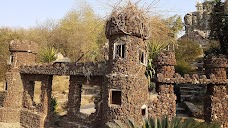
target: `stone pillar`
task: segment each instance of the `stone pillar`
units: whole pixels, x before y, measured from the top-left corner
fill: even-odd
[[[51,100],[52,96],[51,98],[52,92],[52,80],[53,76],[47,76],[45,80],[42,81],[41,90],[42,91],[41,94],[41,99],[42,109],[41,111],[45,114],[50,115],[51,111],[52,111]]]
[[[69,120],[70,119],[72,122],[75,118],[75,114],[76,115],[80,112],[81,100],[82,85],[78,80],[76,76],[70,76],[70,83],[69,88],[68,101],[70,101],[67,106],[68,110],[67,115]]]
[[[173,77],[175,73],[175,69],[174,67],[176,64],[175,53],[170,51],[165,51],[161,53],[157,56],[156,63],[156,73],[159,74],[159,73],[163,74],[164,78],[171,78]]]
[[[214,121],[217,122],[222,123],[220,124],[224,126],[222,127],[228,127],[228,98],[226,84],[223,82],[219,83],[213,84],[208,84],[207,87],[206,97],[204,107],[204,112],[205,120],[208,122]],[[227,61],[224,56],[214,57],[216,56],[209,56],[205,58],[204,62],[205,68],[207,70],[205,70],[207,77],[212,77],[214,73],[214,79],[219,79],[225,81],[226,81],[226,73]]]
[[[157,103],[157,107],[158,106],[156,115],[159,117],[166,115],[171,118],[175,116],[176,114],[176,97],[174,93],[174,88],[173,84],[169,83],[157,83],[156,87],[157,89],[159,102]],[[158,55],[156,62],[156,73],[162,75],[163,75],[164,78],[173,78],[175,71],[174,65],[176,65],[175,53],[170,51],[164,51]]]

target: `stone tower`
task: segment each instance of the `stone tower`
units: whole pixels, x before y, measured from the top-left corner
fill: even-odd
[[[142,118],[147,118],[148,114],[147,106],[148,96],[148,83],[147,79],[145,75],[147,55],[147,46],[145,42],[149,35],[146,20],[142,14],[135,6],[130,4],[124,9],[118,12],[114,12],[111,16],[106,25],[106,36],[109,40],[109,55],[107,75],[105,77],[105,83],[103,89],[104,90],[103,97],[103,103],[102,107],[103,113],[103,119],[104,123],[108,121],[114,120],[120,120],[123,122],[129,119],[133,119],[138,123],[142,122]]]
[[[3,117],[0,116],[0,120],[4,122],[9,122],[7,121],[14,122],[20,122],[20,111],[22,104],[22,98],[23,88],[21,78],[19,71],[21,65],[26,65],[35,63],[36,50],[37,46],[36,44],[31,42],[25,41],[14,40],[10,42],[9,47],[10,55],[8,63],[9,67],[7,72],[6,75],[6,85],[5,89],[6,93],[6,96],[3,103],[3,108],[1,109]]]

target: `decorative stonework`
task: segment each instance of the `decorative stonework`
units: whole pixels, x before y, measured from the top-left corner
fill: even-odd
[[[109,58],[107,62],[91,63],[81,63],[59,62],[51,64],[44,64],[40,65],[35,63],[36,47],[32,47],[34,43],[29,43],[17,41],[12,41],[10,45],[10,51],[13,58],[13,62],[5,76],[8,84],[8,88],[2,109],[0,107],[0,122],[20,122],[22,126],[27,128],[32,127],[36,128],[45,127],[49,127],[51,121],[53,117],[53,113],[51,109],[52,81],[53,75],[66,75],[70,76],[70,80],[67,110],[67,115],[61,120],[60,124],[64,127],[72,127],[85,126],[94,128],[98,128],[106,127],[106,123],[109,121],[119,120],[126,123],[126,119],[133,119],[138,123],[142,123],[144,119],[152,117],[161,117],[165,115],[172,119],[176,114],[176,97],[174,93],[173,84],[179,83],[202,84],[207,84],[207,95],[205,101],[205,117],[206,121],[219,121],[224,127],[228,127],[228,117],[227,113],[228,109],[227,88],[226,86],[227,82],[226,73],[227,61],[223,56],[218,57],[208,56],[205,60],[206,75],[199,76],[195,74],[191,76],[187,74],[183,76],[176,73],[174,66],[176,63],[175,54],[169,51],[163,52],[158,55],[156,61],[156,68],[157,74],[155,78],[157,94],[150,94],[148,87],[148,82],[145,74],[147,55],[147,45],[145,41],[149,36],[146,21],[141,12],[131,5],[119,12],[115,12],[107,22],[106,31],[106,35],[109,40]],[[98,85],[100,89],[94,101],[96,112],[89,115],[84,114],[80,112],[82,88],[85,84],[88,86]],[[34,86],[35,81],[41,81],[41,86],[40,103],[34,103]]]

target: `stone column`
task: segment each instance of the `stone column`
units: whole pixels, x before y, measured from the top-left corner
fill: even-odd
[[[159,117],[161,117],[165,115],[169,116],[171,118],[175,116],[176,114],[176,97],[174,93],[174,88],[173,84],[169,83],[156,83],[158,95],[159,102],[157,103],[157,107],[158,106],[156,115]],[[156,61],[156,73],[162,75],[164,79],[165,78],[168,79],[173,77],[175,73],[175,70],[174,65],[176,65],[175,53],[170,51],[166,51],[159,54]],[[158,76],[159,78],[159,75]]]
[[[228,98],[226,84],[223,82],[220,83],[210,84],[207,85],[207,89],[205,102],[204,107],[204,112],[205,120],[208,122],[214,121],[217,122],[222,123],[220,124],[224,126],[222,127],[228,127]],[[217,79],[222,81],[226,81],[227,77],[226,78],[226,73],[227,61],[224,56],[214,57],[216,56],[209,56],[205,58],[204,62],[206,75],[212,79]]]
[[[70,101],[67,106],[68,110],[67,114],[68,118],[69,119],[73,121],[75,119],[75,115],[77,115],[80,111],[81,101],[81,97],[82,85],[78,80],[76,76],[70,76],[70,83],[69,88],[68,101]]]
[[[41,90],[42,91],[41,94],[41,99],[42,109],[41,111],[45,114],[49,115],[50,114],[52,110],[51,111],[52,107],[51,104],[51,100],[52,96],[51,98],[52,92],[52,80],[53,76],[47,76],[45,77],[46,79],[42,81]]]

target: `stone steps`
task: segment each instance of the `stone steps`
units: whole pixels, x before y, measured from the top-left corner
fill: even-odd
[[[193,117],[197,117],[200,113],[200,111],[193,103],[185,101],[184,104],[188,112],[188,115]]]
[[[191,101],[195,98],[199,96],[199,94],[205,90],[205,87],[200,85],[192,85],[188,84],[184,84],[179,86],[180,90],[180,100],[183,101]]]

